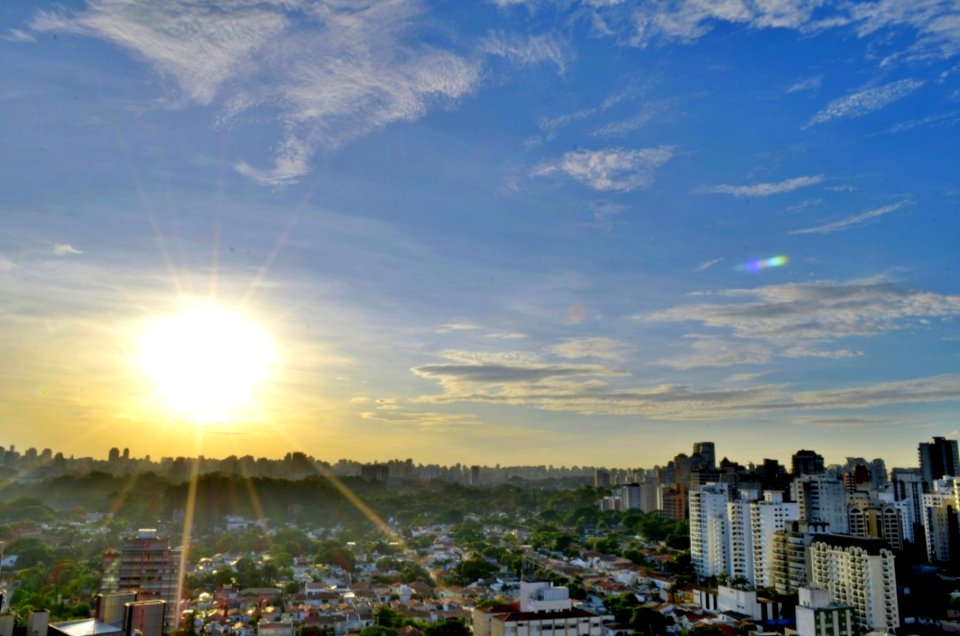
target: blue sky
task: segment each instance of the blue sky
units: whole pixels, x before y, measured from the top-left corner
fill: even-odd
[[[957,259],[960,96],[960,4],[942,0],[887,0],[847,3],[766,0],[414,2],[148,2],[92,0],[61,5],[9,1],[0,8],[0,53],[6,73],[0,92],[0,219],[0,357],[0,423],[12,442],[98,455],[114,444],[157,456],[191,452],[193,426],[151,407],[150,386],[136,367],[137,348],[150,320],[211,299],[262,324],[276,344],[277,362],[248,416],[203,428],[202,453],[278,455],[297,447],[324,459],[410,457],[420,462],[653,465],[705,438],[717,442],[718,453],[746,463],[814,447],[833,462],[849,455],[884,456],[892,466],[915,464],[917,443],[934,435],[956,435],[960,394]],[[778,256],[775,267],[747,265]]]

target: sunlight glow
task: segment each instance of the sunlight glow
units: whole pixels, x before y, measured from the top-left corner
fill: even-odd
[[[208,308],[200,311],[156,319],[142,338],[140,361],[142,368],[155,384],[158,395],[179,416],[186,417],[198,423],[234,421],[240,410],[253,405],[252,390],[265,379],[275,356],[273,345],[264,330],[241,316],[215,308]]]

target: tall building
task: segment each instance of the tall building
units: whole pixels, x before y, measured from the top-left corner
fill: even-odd
[[[960,471],[960,454],[958,454],[958,442],[954,440],[949,440],[942,437],[934,437],[932,442],[924,442],[919,444],[918,452],[921,471],[924,482],[929,486],[936,480],[948,476],[956,476]]]
[[[180,548],[171,549],[167,539],[159,537],[155,529],[140,529],[136,536],[123,540],[118,550],[109,550],[104,555],[102,565],[101,593],[106,594],[118,592],[136,592],[138,601],[165,600],[163,633],[168,634],[176,630],[179,616],[178,593],[180,578]]]
[[[902,517],[901,509],[893,503],[871,501],[864,504],[851,505],[849,509],[849,533],[858,536],[878,538],[886,540],[892,549],[899,552],[904,549],[904,541]]]
[[[792,499],[797,502],[800,520],[807,523],[822,522],[829,524],[829,532],[834,533],[846,533],[848,529],[848,516],[845,486],[842,481],[822,475],[804,475],[795,479],[790,486]]]
[[[706,441],[704,442],[696,442],[693,446],[693,454],[701,456],[706,467],[711,470],[716,468],[716,459],[715,442]]]
[[[677,483],[660,485],[657,494],[658,499],[657,506],[663,516],[669,519],[676,520],[683,520],[688,518],[689,509],[688,502],[688,490],[681,484]]]
[[[731,492],[726,484],[708,484],[689,490],[689,507],[691,554],[691,560],[695,573],[701,577],[712,577],[729,571],[729,547],[727,513],[727,504],[731,499]]]
[[[775,552],[776,534],[786,529],[788,523],[798,520],[798,504],[784,502],[782,493],[773,491],[764,492],[764,498],[751,503],[751,524],[754,578],[750,582],[756,587],[773,587],[775,583],[776,563]]]
[[[932,481],[932,492],[922,494],[922,520],[928,556],[930,562],[948,562],[960,560],[960,488],[960,478],[949,478]]]
[[[900,624],[894,554],[885,541],[879,539],[856,537],[846,535],[822,534],[814,537],[809,548],[810,568],[810,586],[826,590],[830,602],[852,607],[859,631],[894,631]]]
[[[791,458],[791,471],[794,476],[809,475],[814,475],[823,473],[825,469],[824,457],[812,450],[801,449],[794,454]]]
[[[906,510],[902,516],[904,527],[903,536],[912,543],[922,538],[923,503],[922,499],[924,488],[923,480],[919,472],[915,473],[894,469],[891,483],[894,501],[904,506]]]

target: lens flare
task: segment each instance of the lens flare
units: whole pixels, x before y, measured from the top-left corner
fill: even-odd
[[[789,261],[788,257],[784,255],[780,255],[764,259],[751,260],[738,266],[737,270],[753,273],[769,268],[785,266]]]

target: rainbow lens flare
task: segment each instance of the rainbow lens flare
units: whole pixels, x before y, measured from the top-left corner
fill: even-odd
[[[769,268],[778,267],[785,265],[790,261],[786,255],[780,255],[765,259],[751,260],[738,266],[737,270],[753,273]]]

